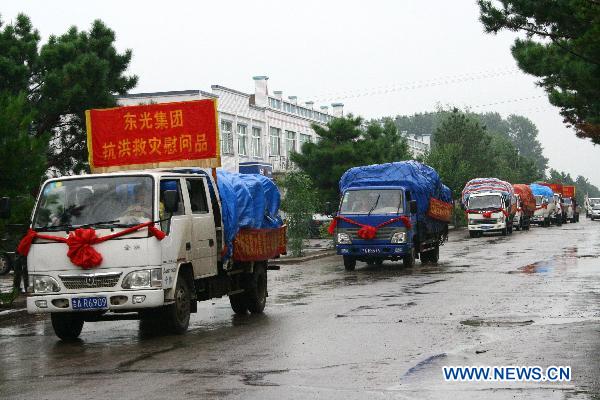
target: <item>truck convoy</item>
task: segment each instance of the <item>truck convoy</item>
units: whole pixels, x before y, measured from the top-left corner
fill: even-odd
[[[417,257],[423,263],[439,261],[439,248],[447,238],[448,226],[452,211],[452,199],[450,190],[442,183],[438,174],[433,168],[416,161],[405,161],[385,164],[357,167],[347,170],[341,178],[339,185],[341,196],[339,209],[328,230],[334,237],[337,253],[343,256],[345,270],[354,270],[358,260],[373,264],[380,264],[385,260],[402,260],[405,266],[413,266]]]
[[[461,198],[463,207],[467,215],[469,235],[473,238],[482,236],[486,232],[501,232],[502,235],[512,234],[514,217],[517,210],[515,197],[513,186],[509,183],[496,178],[477,178],[468,181],[463,190]]]
[[[273,181],[260,175],[244,175],[217,171],[214,177],[210,170],[194,169],[157,169],[64,177],[45,181],[35,206],[29,231],[19,245],[18,252],[27,257],[31,285],[27,305],[28,313],[50,313],[55,335],[64,340],[72,340],[80,335],[84,322],[121,319],[159,320],[174,333],[182,333],[187,330],[191,313],[196,312],[197,302],[227,295],[234,313],[261,313],[266,304],[268,260],[285,253],[285,229],[278,215],[280,194]]]
[[[513,184],[513,189],[515,194],[517,209],[513,221],[513,226],[515,230],[529,230],[530,228],[531,219],[535,211],[536,207],[535,199],[529,186],[525,184]]]

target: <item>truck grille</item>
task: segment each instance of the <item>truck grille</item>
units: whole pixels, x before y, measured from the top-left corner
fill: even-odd
[[[494,219],[476,219],[472,221],[472,224],[496,224],[498,220]]]
[[[62,282],[67,289],[103,288],[111,288],[117,285],[120,279],[121,273],[101,273],[97,274],[66,275],[59,275]]]
[[[390,241],[393,233],[400,231],[397,227],[382,227],[377,230],[376,237],[372,240],[385,240]],[[339,232],[346,232],[350,236],[351,240],[363,240],[358,235],[358,230],[361,228],[345,228]]]

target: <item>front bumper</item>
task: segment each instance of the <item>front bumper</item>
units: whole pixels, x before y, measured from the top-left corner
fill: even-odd
[[[402,244],[396,244],[364,245],[360,244],[336,245],[336,250],[338,255],[361,257],[378,257],[382,258],[391,257],[400,257],[410,253],[413,244],[404,243]]]
[[[81,311],[72,309],[72,298],[95,297],[106,297],[108,308],[97,310],[81,310],[82,311],[91,311],[95,312],[100,311],[134,311],[142,309],[159,307],[165,304],[164,295],[164,289],[159,289],[132,290],[124,291],[98,292],[64,293],[57,293],[45,295],[39,295],[31,294],[27,299],[27,311],[31,314],[39,313],[70,312],[79,312]],[[134,294],[136,296],[145,296],[144,301],[134,304],[133,299]],[[35,303],[41,301],[46,301],[47,308],[42,308]],[[54,304],[64,303],[64,299],[68,301],[68,307],[59,307]]]

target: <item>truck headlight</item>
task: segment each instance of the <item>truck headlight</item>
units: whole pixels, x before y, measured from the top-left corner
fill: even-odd
[[[156,287],[162,287],[162,268],[156,268],[154,269],[150,269],[134,271],[127,274],[123,280],[121,285],[123,289],[142,289]]]
[[[340,244],[350,244],[352,243],[350,237],[347,233],[338,233],[337,236],[337,243]]]
[[[391,243],[395,244],[402,243],[406,242],[406,232],[397,232],[393,234],[391,239]]]
[[[50,276],[40,275],[35,275],[31,278],[33,278],[33,289],[34,293],[51,293],[60,291],[60,287],[58,283],[54,278]]]

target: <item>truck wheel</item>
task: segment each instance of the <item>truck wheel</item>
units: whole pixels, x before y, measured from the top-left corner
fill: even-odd
[[[262,313],[266,305],[267,291],[267,274],[265,266],[257,263],[254,268],[254,272],[251,276],[249,284],[245,291],[247,302],[247,309],[253,314]]]
[[[235,314],[241,315],[245,315],[247,313],[248,309],[245,293],[238,293],[240,294],[231,295],[230,294],[229,299],[231,307]]]
[[[413,267],[415,263],[415,252],[414,248],[411,248],[410,253],[404,256],[403,257],[403,263],[404,267]]]
[[[471,238],[475,238],[479,237],[479,232],[475,231],[469,231],[469,235]]]
[[[434,247],[436,248],[430,250],[426,252],[421,253],[420,257],[421,261],[421,263],[425,264],[426,263],[437,263],[439,259],[439,246]]]
[[[191,295],[188,281],[183,274],[179,274],[175,288],[175,300],[173,304],[166,306],[165,310],[167,325],[170,331],[177,334],[181,334],[187,331],[189,324],[191,308]]]
[[[80,316],[67,313],[51,313],[51,320],[54,331],[57,337],[64,341],[73,341],[78,338],[82,330],[84,324],[84,320]]]
[[[343,256],[344,266],[346,271],[351,271],[355,270],[356,264],[356,259],[352,257],[348,256]]]
[[[3,253],[4,254],[0,254],[0,275],[4,275],[8,273],[11,269],[11,265],[7,254]]]
[[[508,232],[508,229],[507,228],[503,228],[501,232],[502,236],[507,236]]]

